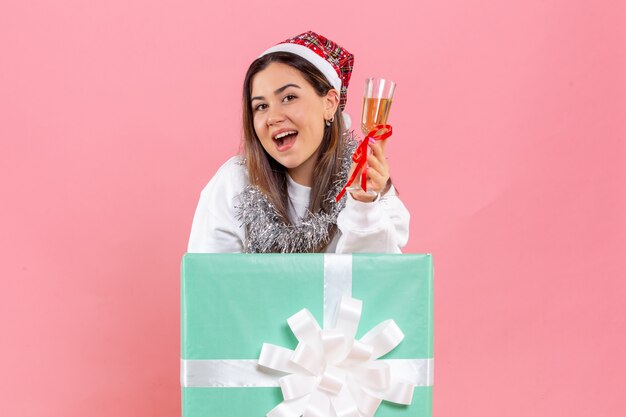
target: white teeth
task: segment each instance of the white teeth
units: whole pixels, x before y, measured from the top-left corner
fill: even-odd
[[[287,132],[283,132],[278,134],[273,138],[276,140],[280,139],[288,135],[292,134],[296,134],[298,132],[294,131],[285,131]]]

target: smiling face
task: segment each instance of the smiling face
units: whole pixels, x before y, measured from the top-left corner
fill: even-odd
[[[274,159],[286,168],[293,180],[301,184],[311,186],[314,166],[317,160],[317,151],[324,137],[325,119],[330,119],[334,114],[339,102],[336,90],[331,90],[323,97],[319,96],[313,87],[303,76],[300,71],[286,64],[273,62],[253,77],[251,85],[251,101],[253,121],[255,132],[266,152]]]

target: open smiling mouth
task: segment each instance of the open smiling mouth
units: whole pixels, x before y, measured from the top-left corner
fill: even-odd
[[[285,150],[291,147],[291,145],[295,142],[298,132],[294,130],[282,132],[272,137],[279,151]]]

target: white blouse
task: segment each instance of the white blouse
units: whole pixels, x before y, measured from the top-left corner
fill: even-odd
[[[241,156],[235,156],[228,160],[218,171],[202,191],[193,221],[188,246],[188,252],[197,253],[242,253],[246,237],[245,229],[237,218],[236,206],[239,206],[240,194],[249,183],[246,167],[241,162]],[[387,193],[373,202],[360,202],[348,195],[346,205],[337,218],[338,231],[326,249],[328,253],[401,253],[401,248],[405,246],[408,240],[410,215],[392,187]],[[289,214],[292,221],[298,224],[307,211],[311,188],[296,183],[288,176],[288,192],[291,202]]]

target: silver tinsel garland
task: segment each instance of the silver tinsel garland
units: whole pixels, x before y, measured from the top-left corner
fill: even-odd
[[[301,253],[312,252],[319,248],[328,244],[330,240],[329,228],[336,223],[338,215],[345,205],[346,195],[338,203],[334,200],[347,181],[352,161],[351,157],[358,144],[352,132],[346,134],[346,144],[342,158],[340,171],[335,175],[332,186],[325,197],[331,208],[330,212],[307,213],[299,225],[290,225],[285,223],[278,214],[273,206],[263,193],[255,185],[248,185],[241,194],[241,203],[237,207],[237,216],[246,230],[247,238],[244,251],[248,253]]]

